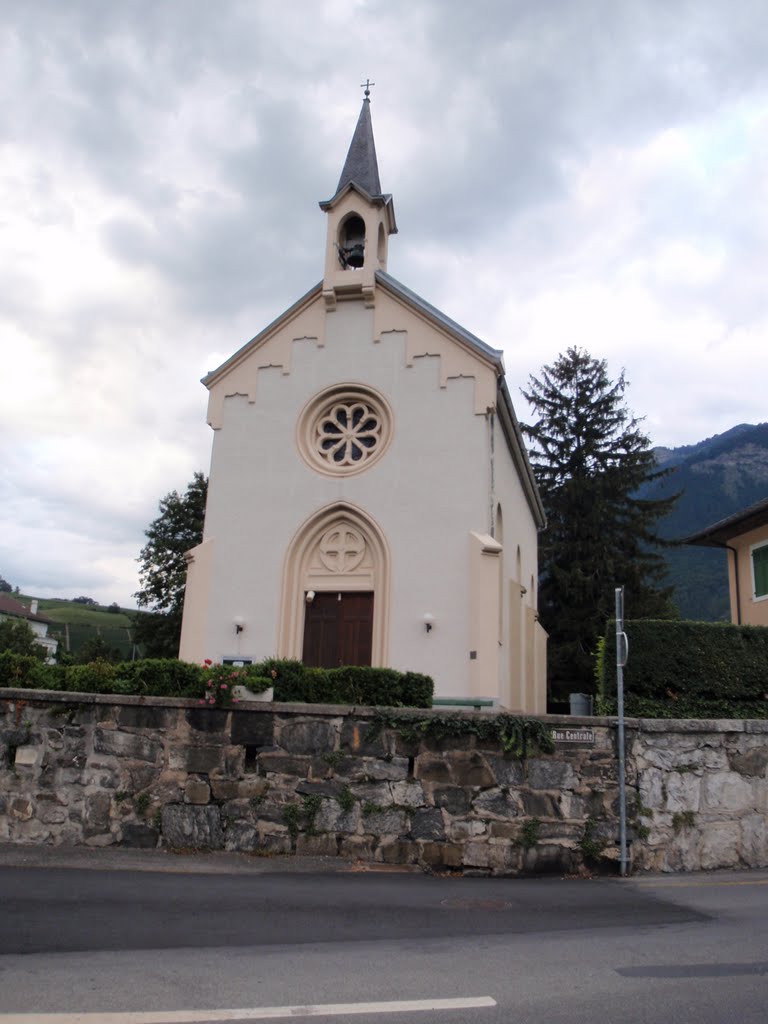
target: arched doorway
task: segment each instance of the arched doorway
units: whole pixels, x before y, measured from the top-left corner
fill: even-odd
[[[278,650],[282,656],[304,659],[305,663],[331,667],[338,664],[387,665],[390,559],[385,539],[377,524],[362,510],[346,502],[339,502],[320,510],[300,527],[290,545],[285,560]]]

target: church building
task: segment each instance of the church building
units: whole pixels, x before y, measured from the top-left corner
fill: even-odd
[[[209,392],[208,421],[214,434],[203,542],[190,551],[180,655],[186,661],[247,662],[272,656],[301,659],[310,666],[373,665],[426,673],[435,680],[435,698],[486,699],[515,712],[542,713],[546,710],[546,636],[537,617],[537,533],[544,525],[544,514],[505,379],[503,356],[388,274],[388,245],[397,230],[393,198],[380,187],[368,89],[335,194],[319,204],[327,219],[323,280],[203,380]]]

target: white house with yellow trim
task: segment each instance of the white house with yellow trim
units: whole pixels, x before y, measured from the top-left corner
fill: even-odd
[[[537,533],[545,518],[505,380],[502,356],[394,279],[387,271],[388,242],[397,230],[392,196],[381,191],[367,93],[335,196],[319,205],[328,217],[323,280],[203,381],[210,393],[208,417],[214,436],[203,543],[190,551],[180,657],[188,661],[257,660],[270,656],[303,658],[308,665],[371,664],[430,674],[440,698],[489,698],[506,708],[534,713],[546,711],[546,635],[537,620]]]

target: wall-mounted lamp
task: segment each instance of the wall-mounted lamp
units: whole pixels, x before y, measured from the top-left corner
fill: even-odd
[[[235,633],[239,635],[244,629],[245,621],[240,615],[234,618]]]
[[[307,591],[305,597],[306,604],[310,604],[314,601],[316,594],[314,590]]]
[[[434,616],[428,612],[423,615],[423,620],[425,627],[427,633],[431,632],[434,624]]]

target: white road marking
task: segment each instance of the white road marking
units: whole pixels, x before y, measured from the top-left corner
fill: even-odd
[[[304,1017],[394,1013],[496,1007],[496,1001],[488,995],[484,997],[336,1004],[300,1005],[294,1006],[200,1010],[114,1012],[34,1013],[0,1013],[0,1024],[203,1024],[216,1021],[248,1021],[287,1018],[298,1019]]]

